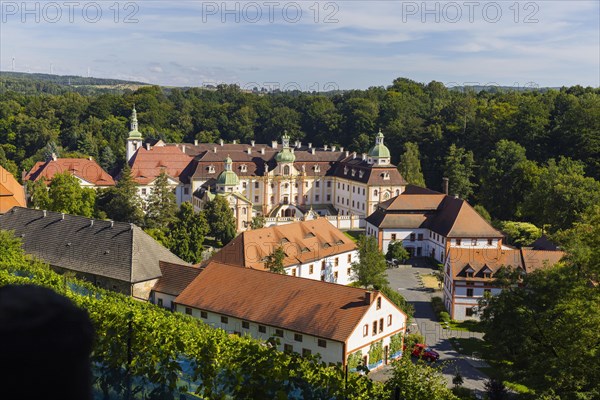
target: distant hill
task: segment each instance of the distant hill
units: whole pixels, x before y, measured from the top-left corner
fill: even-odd
[[[127,90],[135,90],[142,86],[146,86],[150,84],[143,82],[78,76],[72,75],[58,75],[35,73],[31,73],[0,71],[0,93],[8,91],[12,91],[29,94],[36,93],[41,93],[58,94],[71,91],[86,94],[90,94],[106,92],[121,93]]]

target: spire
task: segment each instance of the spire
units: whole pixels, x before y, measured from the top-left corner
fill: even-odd
[[[285,131],[284,129],[284,135],[282,136],[282,140],[283,148],[289,148],[290,137],[289,136],[286,129]]]
[[[138,126],[137,113],[135,108],[135,104],[134,103],[133,107],[130,126],[131,131],[136,131],[138,130]]]
[[[130,121],[130,128],[129,139],[142,139],[142,135],[141,134],[138,130],[138,124],[137,113],[134,105],[133,107],[131,116]]]
[[[231,171],[232,169],[232,160],[228,154],[227,158],[224,160],[225,164],[225,170],[227,171]]]

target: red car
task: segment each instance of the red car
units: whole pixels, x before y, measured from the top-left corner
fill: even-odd
[[[439,353],[435,351],[426,345],[421,343],[416,343],[413,348],[411,355],[417,357],[422,358],[426,360],[431,362],[439,360]]]

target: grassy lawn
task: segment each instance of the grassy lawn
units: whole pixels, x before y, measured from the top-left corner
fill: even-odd
[[[347,231],[344,231],[344,234],[348,237],[355,242],[357,242],[359,236],[363,234],[364,234],[364,230],[351,230]]]
[[[448,328],[454,330],[473,332],[483,332],[479,322],[474,320],[456,321],[451,320],[448,324]]]
[[[489,351],[490,345],[483,340],[478,338],[456,338],[451,341],[456,350],[463,354],[471,356],[475,353],[476,356],[480,357],[484,354]]]
[[[426,274],[421,276],[424,287],[429,288],[436,290],[440,290],[439,283],[438,285],[439,282],[435,276],[431,274]]]

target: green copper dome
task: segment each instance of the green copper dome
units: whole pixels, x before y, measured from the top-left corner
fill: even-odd
[[[384,145],[382,143],[371,148],[368,154],[369,157],[378,158],[389,158],[391,157],[389,149]]]
[[[232,169],[232,159],[228,156],[225,160],[225,170],[218,176],[217,181],[217,185],[230,186],[237,186],[239,183],[239,179],[236,173]]]
[[[389,149],[385,146],[383,142],[384,136],[380,129],[376,137],[376,144],[369,150],[368,156],[374,158],[389,158],[391,157]]]
[[[218,176],[217,181],[217,185],[232,186],[237,186],[239,183],[239,179],[236,173],[232,171],[224,171]]]
[[[288,148],[284,148],[284,149],[276,154],[275,159],[278,163],[284,163],[288,162],[289,163],[293,163],[295,160],[295,154]]]

